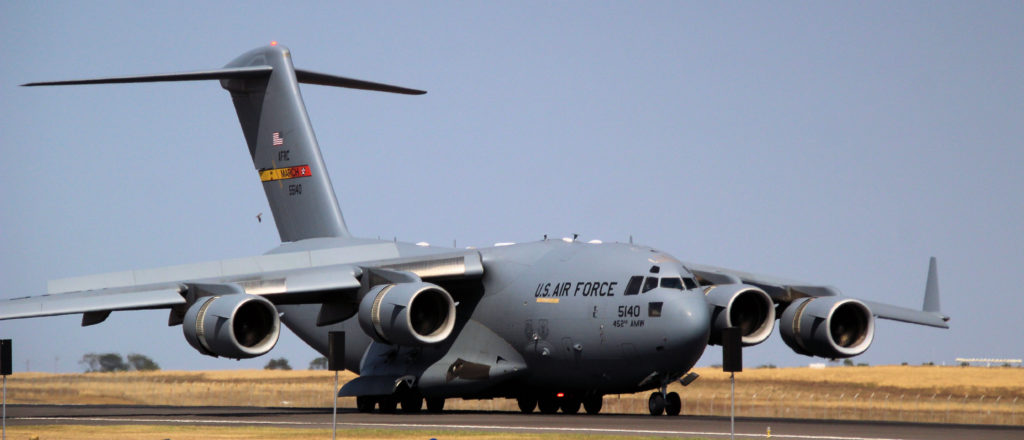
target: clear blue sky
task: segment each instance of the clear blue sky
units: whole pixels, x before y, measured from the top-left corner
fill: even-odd
[[[836,2],[715,4],[675,2],[372,2],[287,6],[280,2],[69,2],[0,3],[0,34],[5,48],[0,69],[0,123],[5,164],[0,175],[0,298],[43,294],[47,279],[260,254],[278,244],[274,224],[254,218],[268,209],[228,96],[216,82],[35,88],[16,87],[24,82],[215,68],[247,50],[276,40],[290,47],[297,67],[424,89],[430,94],[414,97],[309,86],[302,90],[349,227],[356,235],[466,246],[580,233],[582,238],[625,242],[629,236],[686,260],[838,286],[848,295],[920,308],[929,256],[938,256],[943,310],[954,317],[949,332],[880,320],[874,345],[857,362],[952,362],[956,356],[1024,357],[1019,325],[1024,302],[1019,275],[1024,264],[1024,2]],[[17,369],[75,371],[84,352],[142,352],[169,369],[261,368],[268,358],[239,362],[202,357],[186,344],[179,327],[166,327],[166,312],[125,312],[84,330],[75,316],[1,322],[0,337],[14,339]],[[746,365],[809,363],[785,347],[776,333],[769,342],[746,351]],[[302,368],[317,354],[288,332],[271,354]],[[709,350],[701,364],[719,363],[720,351]]]

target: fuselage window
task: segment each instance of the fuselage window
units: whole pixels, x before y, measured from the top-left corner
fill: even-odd
[[[697,282],[692,278],[687,277],[683,279],[687,289],[688,290],[697,288],[698,286]]]
[[[660,317],[662,313],[663,302],[650,302],[648,312],[649,310],[648,317]]]
[[[645,293],[658,287],[658,283],[659,281],[657,277],[647,277],[644,283],[643,287],[642,292]]]
[[[664,277],[666,278],[661,278],[660,285],[663,288],[668,288],[673,289],[684,290],[683,286],[683,282],[681,278],[675,277]]]
[[[624,292],[625,296],[633,295],[637,295],[639,293],[641,285],[643,281],[643,276],[632,276],[628,282]]]

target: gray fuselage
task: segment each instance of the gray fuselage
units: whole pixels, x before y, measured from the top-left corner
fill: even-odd
[[[659,387],[688,372],[706,348],[710,326],[710,312],[702,289],[687,289],[675,280],[693,277],[677,259],[648,247],[617,243],[597,244],[558,240],[544,241],[479,249],[485,271],[480,281],[466,285],[446,286],[456,300],[460,324],[446,342],[433,347],[407,349],[381,346],[365,335],[355,317],[331,326],[316,327],[317,305],[280,306],[283,322],[316,350],[326,355],[328,331],[346,331],[346,369],[366,375],[360,360],[377,349],[382,357],[407,358],[409,362],[396,361],[387,374],[420,376],[424,395],[446,395],[511,396],[520,388],[604,394],[633,392]],[[462,360],[480,359],[481,364],[508,361],[511,380],[477,381],[460,388],[446,357]],[[413,371],[401,365],[424,365],[426,357],[437,358],[436,368],[448,368],[447,380],[432,382],[425,377],[434,366]],[[403,257],[452,250],[393,243]],[[627,291],[631,278],[643,278],[645,286]],[[481,288],[483,294],[459,294]],[[495,379],[499,374],[493,367],[490,375]],[[654,284],[665,277],[670,281]]]

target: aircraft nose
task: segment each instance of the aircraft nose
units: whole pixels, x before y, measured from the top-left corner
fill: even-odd
[[[705,298],[701,293],[688,291],[677,297],[673,304],[671,315],[662,315],[672,320],[672,329],[673,335],[678,344],[677,353],[695,354],[691,362],[695,363],[702,353],[707,345],[710,332],[711,313]]]

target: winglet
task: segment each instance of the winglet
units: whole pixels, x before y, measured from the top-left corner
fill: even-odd
[[[930,260],[923,306],[922,310],[927,312],[940,313],[940,302],[937,269],[937,262],[935,257],[931,257]]]

